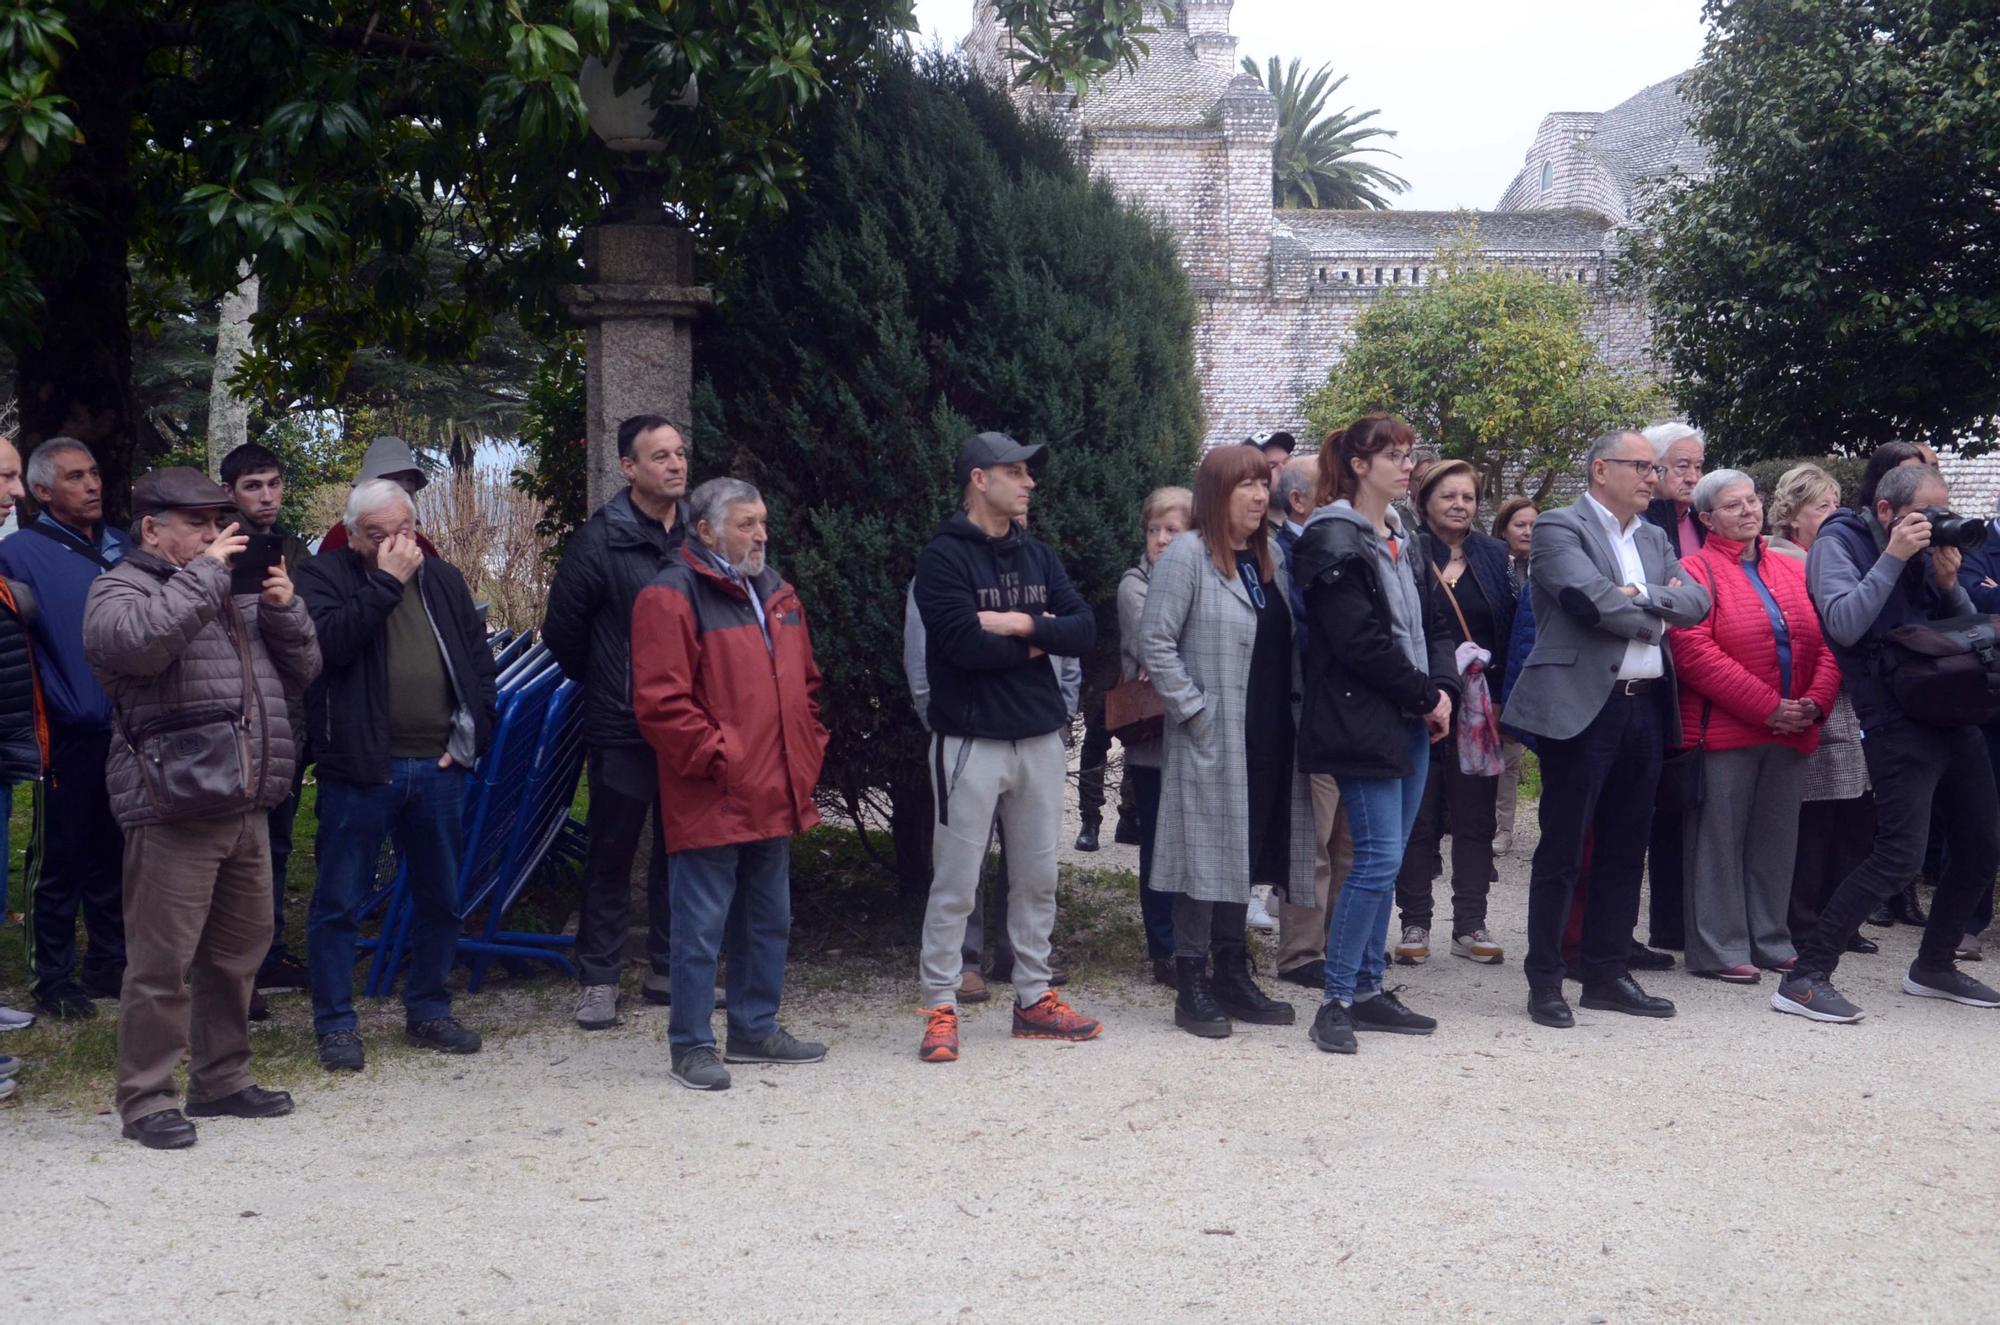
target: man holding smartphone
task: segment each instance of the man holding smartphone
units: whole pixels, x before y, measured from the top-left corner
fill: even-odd
[[[253,537],[238,564],[269,558],[252,558],[258,537],[277,540],[280,558],[289,576],[295,577],[302,563],[312,555],[308,543],[295,532],[280,527],[285,483],[279,458],[269,449],[254,442],[235,447],[223,460],[220,469],[222,485],[234,505],[240,531]],[[292,832],[306,768],[311,761],[303,695],[288,699],[288,716],[299,746],[287,798],[271,809],[268,815],[274,922],[272,941],[255,983],[258,989],[304,989],[309,984],[305,965],[289,951],[285,937],[285,907]]]

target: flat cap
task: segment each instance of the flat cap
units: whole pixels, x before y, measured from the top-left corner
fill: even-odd
[[[234,504],[228,493],[199,470],[186,466],[172,466],[147,473],[133,484],[132,509],[135,517],[154,516],[170,510],[229,508]]]

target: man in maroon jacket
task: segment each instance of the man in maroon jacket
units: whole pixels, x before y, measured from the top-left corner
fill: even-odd
[[[726,477],[703,483],[687,497],[689,533],[679,558],[637,596],[631,636],[634,707],[639,728],[657,756],[672,888],[672,998],[669,1037],[673,1079],[691,1089],[722,1090],[731,1084],[723,1063],[808,1063],[824,1058],[825,1045],[795,1040],[777,1022],[789,933],[789,838],[820,822],[813,794],[828,738],[816,708],[820,679],[799,597],[766,561],[766,508],[755,486]],[[727,929],[728,1041],[719,1061],[712,1028],[717,960]]]

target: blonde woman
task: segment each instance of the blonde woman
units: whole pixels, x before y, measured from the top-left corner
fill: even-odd
[[[1127,778],[1132,781],[1139,834],[1140,903],[1152,976],[1157,983],[1175,988],[1173,909],[1173,895],[1151,887],[1152,862],[1161,796],[1161,771],[1164,760],[1162,737],[1156,735],[1148,740],[1122,740]],[[1144,552],[1139,561],[1122,575],[1117,594],[1121,682],[1148,678],[1140,653],[1140,626],[1154,565],[1174,538],[1192,528],[1194,494],[1185,487],[1171,486],[1155,489],[1143,503]]]

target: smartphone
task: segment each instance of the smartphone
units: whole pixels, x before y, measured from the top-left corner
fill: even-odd
[[[283,538],[276,534],[252,534],[247,535],[248,543],[245,549],[233,558],[230,590],[233,595],[260,594],[271,568],[282,560]]]

